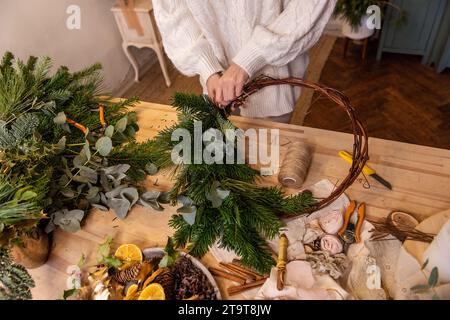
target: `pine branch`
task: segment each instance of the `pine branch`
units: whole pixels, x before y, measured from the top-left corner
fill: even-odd
[[[34,288],[35,284],[33,280],[27,271],[23,266],[13,263],[10,258],[8,250],[4,248],[0,248],[0,300],[24,300],[31,299],[32,297],[30,288]]]
[[[244,164],[181,164],[174,166],[171,159],[171,151],[178,142],[172,141],[172,135],[175,130],[182,128],[190,131],[192,140],[195,121],[202,121],[203,131],[213,128],[218,129],[223,133],[235,127],[211,101],[203,96],[184,94],[177,93],[174,97],[173,104],[178,112],[179,123],[161,131],[155,140],[152,150],[152,154],[158,154],[157,165],[162,168],[174,168],[175,183],[170,192],[171,199],[175,203],[180,195],[186,196],[192,200],[198,209],[194,225],[189,225],[180,214],[171,218],[170,226],[175,229],[175,240],[178,246],[189,246],[191,254],[201,257],[206,253],[211,245],[218,239],[221,246],[233,250],[240,256],[243,263],[254,268],[260,272],[265,273],[275,264],[265,239],[275,238],[283,224],[277,216],[284,214],[299,214],[315,202],[311,195],[304,195],[285,197],[280,188],[272,187],[260,187],[255,184],[259,176],[257,171]],[[229,191],[228,196],[224,199],[219,207],[214,208],[209,196],[218,183],[222,190]],[[193,149],[190,160],[193,160]]]

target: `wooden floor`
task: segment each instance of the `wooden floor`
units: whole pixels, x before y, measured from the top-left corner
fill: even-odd
[[[381,62],[375,61],[376,43],[372,43],[366,63],[360,61],[360,47],[356,45],[350,47],[347,58],[342,57],[343,39],[338,39],[322,73],[320,82],[326,85],[343,91],[350,99],[357,110],[359,116],[368,129],[370,136],[381,138],[441,148],[450,149],[450,70],[437,75],[432,68],[421,65],[419,57],[395,54],[385,54]],[[155,65],[142,79],[140,83],[132,86],[126,93],[125,97],[137,95],[145,101],[168,104],[174,91],[184,92],[201,93],[202,91],[197,78],[188,78],[178,73],[172,66],[170,72],[173,84],[171,88],[166,88],[159,66]],[[315,97],[310,111],[303,125],[313,127],[345,132],[350,132],[350,127],[345,112],[326,100]]]
[[[370,54],[365,64],[359,61],[361,47],[355,45],[350,47],[350,51],[346,59],[342,57],[344,39],[338,39],[322,73],[320,82],[329,86],[343,91],[350,99],[360,118],[367,128],[370,136],[411,143],[442,148],[450,149],[450,74],[449,70],[441,74],[436,74],[432,68],[420,64],[420,57],[414,56],[384,53],[381,63],[375,60],[376,43],[372,43]],[[350,127],[345,112],[337,108],[330,102],[321,99],[313,103],[303,125],[338,131],[350,132]]]

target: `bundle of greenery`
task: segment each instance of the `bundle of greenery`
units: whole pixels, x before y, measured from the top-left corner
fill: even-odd
[[[280,216],[297,215],[314,204],[315,200],[310,193],[302,193],[295,196],[285,197],[278,187],[258,187],[255,182],[260,177],[260,173],[246,164],[235,160],[233,165],[225,160],[230,150],[222,152],[223,159],[210,164],[204,163],[196,164],[179,161],[178,165],[173,165],[173,149],[179,142],[173,141],[172,134],[178,129],[186,129],[190,134],[191,139],[190,144],[194,145],[196,121],[201,121],[204,132],[216,129],[222,133],[223,145],[226,145],[230,129],[236,129],[226,116],[223,110],[219,109],[205,96],[192,95],[179,93],[174,96],[173,105],[178,111],[178,123],[160,132],[151,148],[151,153],[157,156],[155,164],[162,169],[171,170],[175,178],[175,183],[168,195],[173,203],[182,202],[184,206],[177,210],[179,214],[172,217],[169,225],[175,229],[174,241],[178,247],[187,247],[191,254],[201,258],[217,240],[222,248],[231,249],[241,257],[241,262],[261,273],[268,273],[275,262],[265,240],[275,238],[283,225]],[[234,146],[238,145],[239,134],[236,133]],[[237,157],[239,153],[235,147],[233,154]],[[194,150],[191,150],[192,154],[190,158],[194,160]]]
[[[45,217],[47,232],[58,226],[70,232],[77,231],[83,218],[90,208],[96,207],[102,210],[112,209],[120,218],[124,218],[136,202],[161,210],[159,195],[142,193],[136,186],[136,182],[157,171],[152,155],[148,152],[151,142],[137,143],[134,137],[138,127],[135,113],[127,109],[136,103],[137,99],[114,101],[102,93],[101,66],[97,64],[78,72],[72,73],[65,67],[61,67],[50,76],[51,60],[46,57],[38,58],[30,57],[26,63],[16,58],[10,53],[6,53],[0,64],[0,245],[6,245],[34,226]]]

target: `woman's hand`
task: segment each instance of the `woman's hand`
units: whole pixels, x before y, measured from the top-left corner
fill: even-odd
[[[220,73],[215,73],[209,77],[206,83],[208,95],[210,98],[212,100],[217,103],[216,100],[216,93],[219,89],[220,85],[220,81],[221,75]]]
[[[243,87],[248,80],[249,76],[246,71],[236,64],[232,64],[225,72],[221,77],[219,74],[214,74],[208,79],[207,84],[208,95],[218,104],[222,106],[226,106],[237,97],[242,94]]]

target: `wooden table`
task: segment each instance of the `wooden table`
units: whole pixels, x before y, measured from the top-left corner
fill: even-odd
[[[347,194],[350,198],[367,203],[367,215],[372,216],[385,216],[394,209],[412,213],[420,220],[450,208],[450,151],[372,138],[369,143],[370,147],[370,163],[377,173],[392,183],[394,189],[390,191],[372,180],[370,189],[365,189],[361,179],[348,189]],[[37,284],[32,293],[35,299],[60,299],[65,288],[67,266],[77,263],[82,254],[86,255],[88,264],[94,264],[98,245],[109,235],[114,236],[114,244],[134,243],[143,248],[148,247],[163,246],[168,238],[173,232],[167,224],[175,209],[167,206],[164,212],[156,212],[136,205],[124,221],[116,220],[114,214],[94,211],[89,215],[83,228],[79,233],[71,234],[59,230],[55,232],[52,252],[49,260],[44,266],[30,271]],[[337,156],[338,150],[351,149],[353,137],[347,134],[311,128],[233,117],[232,121],[240,128],[280,128],[280,146],[292,141],[303,139],[314,148],[314,154],[312,163],[305,186],[325,178],[335,183],[347,175],[349,165]],[[136,109],[141,129],[137,137],[140,141],[154,137],[158,131],[176,121],[176,112],[168,106],[142,102]],[[171,182],[162,175],[148,178],[145,183],[148,188],[163,190],[169,190]],[[208,253],[202,260],[208,266],[215,266],[218,262]],[[226,296],[225,289],[232,283],[217,278],[223,296]],[[264,179],[263,184],[278,184],[275,176]],[[290,193],[296,190],[285,190]],[[232,298],[242,298],[240,295]]]

